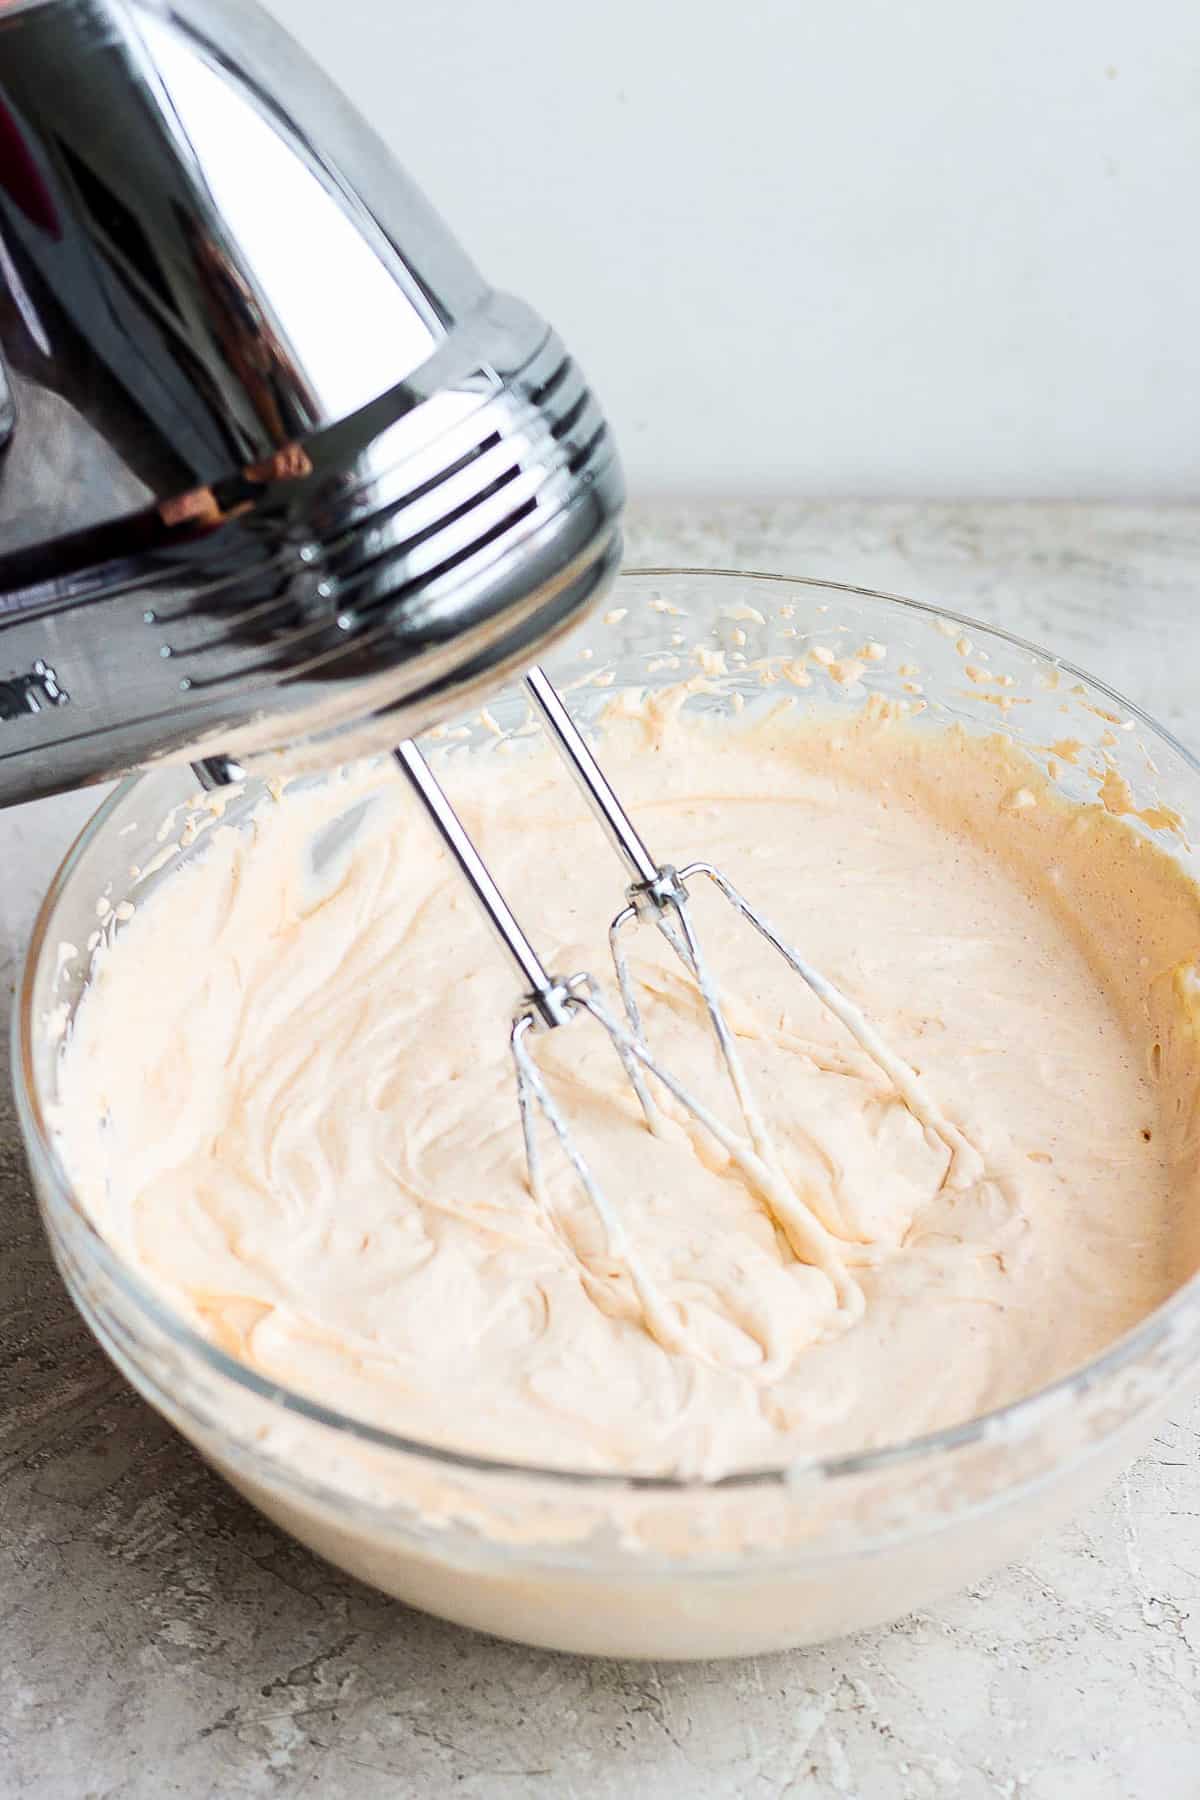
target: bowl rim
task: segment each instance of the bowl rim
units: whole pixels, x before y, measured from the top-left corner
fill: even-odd
[[[27,1149],[83,1230],[90,1253],[107,1279],[180,1349],[199,1358],[213,1374],[290,1413],[362,1443],[465,1472],[600,1491],[676,1493],[720,1492],[834,1482],[963,1452],[992,1440],[1018,1441],[1043,1425],[1049,1411],[1067,1407],[1169,1340],[1200,1333],[1200,1270],[1095,1358],[1013,1402],[993,1408],[959,1424],[864,1451],[793,1459],[786,1463],[738,1470],[716,1477],[587,1470],[514,1461],[456,1450],[394,1432],[261,1376],[212,1342],[180,1315],[113,1248],[78,1199],[56,1147],[34,1077],[34,985],[58,903],[84,854],[133,790],[156,771],[146,771],[122,779],[76,835],[58,867],[37,912],[22,967],[11,1026],[13,1083],[18,1116]],[[1200,758],[1140,706],[1078,665],[1006,629],[955,610],[883,590],[827,578],[713,566],[640,564],[622,568],[619,576],[753,581],[842,593],[885,601],[925,619],[946,621],[1004,642],[1083,682],[1141,724],[1200,777]],[[39,1204],[53,1249],[57,1233],[39,1189]],[[1192,1331],[1179,1330],[1190,1314]]]

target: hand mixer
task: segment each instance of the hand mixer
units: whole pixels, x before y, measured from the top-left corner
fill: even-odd
[[[526,678],[536,708],[626,866],[632,884],[610,934],[627,1020],[617,1023],[590,977],[551,978],[510,912],[410,737],[528,663],[602,592],[620,557],[621,474],[609,431],[574,362],[535,312],[491,290],[384,148],[309,59],[249,0],[11,0],[0,14],[0,806],[108,777],[153,760],[190,760],[206,786],[231,781],[269,757],[319,765],[406,739],[396,754],[518,967],[526,994],[511,1035],[532,1186],[540,1188],[534,1114],[546,1117],[604,1221],[610,1252],[627,1264],[660,1335],[679,1339],[611,1204],[599,1190],[529,1051],[529,1033],[586,1013],[608,1033],[653,1128],[657,1082],[723,1144],[808,1259],[835,1266],[833,1244],[786,1181],[758,1111],[687,907],[687,881],[704,877],[776,948],[885,1069],[917,1116],[955,1148],[955,1135],[855,1009],[797,955],[710,863],[657,864],[540,669]],[[698,984],[747,1129],[733,1132],[648,1050],[621,935],[635,919],[654,919]]]
[[[320,767],[424,729],[526,665],[602,591],[619,560],[622,481],[610,432],[575,363],[535,311],[491,289],[377,138],[318,69],[251,0],[2,0],[0,21],[0,806],[169,760],[191,760],[207,784],[279,758]]]

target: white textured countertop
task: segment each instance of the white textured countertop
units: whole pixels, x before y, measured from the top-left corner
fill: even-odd
[[[639,1800],[851,1796],[861,1800],[1195,1800],[1200,1793],[1200,1407],[1183,1400],[1145,1458],[1100,1503],[1022,1562],[937,1610],[829,1647],[732,1664],[683,1666],[584,1661],[490,1642],[387,1601],[297,1548],[226,1489],[114,1373],[77,1319],[52,1269],[30,1194],[3,1068],[0,1082],[0,1793],[58,1800],[163,1800],[165,1796],[320,1796],[322,1800],[405,1800],[409,1796]],[[1113,682],[1195,746],[1200,745],[1200,508],[1045,505],[679,505],[635,511],[630,560],[739,566],[855,581],[947,604],[1041,641]],[[0,1005],[5,1013],[35,905],[93,794],[0,814]]]

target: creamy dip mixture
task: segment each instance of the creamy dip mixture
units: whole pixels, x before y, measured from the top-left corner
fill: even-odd
[[[751,724],[693,720],[669,697],[615,702],[603,746],[610,773],[659,855],[709,857],[858,1005],[913,1070],[943,1129],[922,1122],[844,1027],[717,896],[697,888],[695,913],[785,1178],[783,1201],[663,1095],[664,1131],[651,1135],[609,1041],[586,1019],[535,1040],[539,1065],[624,1221],[658,1303],[650,1312],[577,1181],[546,1137],[544,1205],[528,1192],[507,1037],[515,981],[403,783],[390,768],[360,769],[264,802],[249,826],[213,825],[181,867],[105,939],[63,1056],[59,1146],[86,1205],[121,1252],[206,1334],[264,1376],[402,1434],[488,1455],[578,1468],[709,1473],[894,1442],[1011,1401],[1085,1361],[1150,1311],[1195,1267],[1200,1104],[1200,894],[1172,859],[1102,805],[1069,805],[1010,741],[909,722],[872,703],[855,720],[779,715]],[[549,750],[528,739],[505,754],[450,756],[443,776],[470,830],[552,968],[611,979],[605,933],[624,886],[619,865]],[[693,984],[653,928],[631,939],[648,1043],[734,1130],[741,1127]]]

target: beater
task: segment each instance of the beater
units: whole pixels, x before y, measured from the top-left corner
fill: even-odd
[[[631,1240],[619,1210],[597,1180],[531,1054],[527,1040],[534,1030],[559,1028],[580,1016],[590,1017],[606,1033],[625,1070],[651,1129],[658,1129],[658,1114],[642,1071],[650,1072],[722,1144],[752,1182],[770,1192],[778,1183],[751,1145],[738,1138],[650,1052],[640,1037],[624,1030],[605,1004],[593,978],[585,972],[564,976],[551,975],[527,936],[418,747],[408,739],[393,752],[502,947],[526,986],[511,1025],[510,1038],[530,1192],[541,1207],[548,1205],[536,1135],[536,1114],[542,1113],[601,1222],[609,1257],[626,1265],[652,1334],[670,1348],[690,1348],[688,1335],[672,1318],[663,1298]],[[796,1220],[810,1260],[824,1265],[831,1260],[806,1218]]]
[[[662,1129],[649,1074],[717,1140],[764,1202],[799,1257],[828,1274],[848,1319],[862,1315],[863,1295],[842,1261],[838,1240],[824,1227],[783,1167],[745,1071],[714,977],[694,927],[687,883],[701,876],[776,950],[886,1076],[916,1119],[945,1145],[950,1157],[947,1181],[965,1186],[982,1172],[978,1152],[937,1106],[910,1065],[889,1048],[861,1009],[798,953],[715,865],[698,859],[679,867],[654,859],[547,675],[536,666],[525,675],[525,687],[549,737],[630,876],[625,903],[610,922],[609,943],[626,1023],[613,1016],[591,974],[551,975],[521,927],[425,759],[411,740],[393,752],[525,987],[510,1032],[529,1187],[538,1204],[547,1204],[536,1135],[537,1113],[545,1119],[602,1223],[608,1253],[627,1267],[653,1335],[671,1348],[692,1347],[635,1250],[618,1208],[601,1187],[531,1053],[528,1038],[539,1029],[554,1030],[583,1014],[606,1032],[625,1070],[650,1130]],[[732,1130],[648,1048],[623,937],[626,927],[639,920],[656,924],[696,985],[740,1111],[746,1135]]]
[[[751,905],[722,871],[706,860],[693,860],[680,869],[653,858],[547,675],[537,666],[526,674],[525,687],[556,749],[631,878],[624,906],[609,925],[610,949],[625,1011],[634,1037],[643,1042],[640,1014],[621,934],[627,925],[643,920],[655,922],[696,983],[753,1145],[777,1169],[777,1158],[752,1093],[721,1004],[718,989],[698,941],[688,903],[687,882],[703,876],[786,962],[825,1007],[836,1017],[896,1089],[917,1120],[945,1143],[956,1160],[973,1166],[977,1153],[929,1097],[914,1069],[892,1051],[861,1009],[790,945],[764,915]]]

